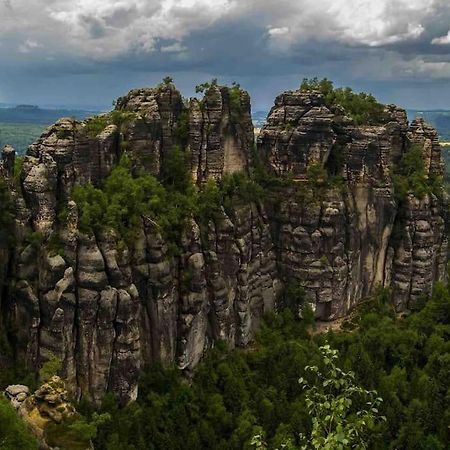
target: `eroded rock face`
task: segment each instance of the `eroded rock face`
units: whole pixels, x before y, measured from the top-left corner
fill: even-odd
[[[175,145],[179,144],[179,139],[176,132],[179,119],[183,109],[183,104],[181,95],[171,83],[155,88],[140,89],[132,90],[127,96],[119,98],[116,103],[116,111],[132,113],[136,117],[132,117],[128,126],[121,130],[124,134],[125,149],[130,153],[140,166],[150,173],[158,176],[164,159]]]
[[[251,163],[251,154],[253,146],[254,138],[250,109],[250,99],[247,93],[236,89],[231,89],[224,87],[214,86],[206,92],[203,101],[191,100],[189,119],[189,147],[191,154],[192,174],[195,181],[200,184],[210,178],[220,180],[224,174],[242,171],[248,171]]]
[[[62,360],[70,394],[99,402],[108,390],[114,392],[124,403],[136,398],[139,375],[143,367],[157,361],[192,370],[215,340],[225,341],[230,347],[247,345],[254,335],[265,312],[274,309],[285,284],[295,282],[302,286],[319,319],[330,320],[345,315],[349,309],[380,286],[392,287],[398,311],[413,307],[422,293],[428,293],[435,281],[445,276],[447,242],[442,199],[430,193],[419,199],[410,195],[401,207],[393,190],[393,169],[411,143],[421,147],[428,177],[442,176],[440,149],[435,131],[419,120],[408,125],[404,110],[391,106],[386,107],[384,125],[356,126],[339,111],[331,111],[318,93],[288,92],[279,96],[258,139],[258,153],[269,172],[295,180],[267,200],[225,206],[215,218],[207,223],[190,220],[181,236],[178,250],[175,254],[153,221],[143,216],[133,243],[127,246],[113,231],[87,236],[78,230],[78,207],[70,197],[74,186],[90,182],[99,187],[125,151],[140,169],[158,176],[163,162],[175,144],[189,149],[193,177],[200,187],[210,178],[220,180],[228,173],[252,169],[253,132],[248,94],[213,85],[202,102],[192,99],[188,109],[172,84],[152,89],[135,90],[117,101],[118,122],[93,135],[91,126],[64,118],[52,127],[29,149],[19,181],[12,183],[12,151],[4,152],[0,174],[7,181],[17,207],[16,219],[17,247],[0,252],[1,279],[16,278],[16,284],[0,289],[1,310],[14,330],[14,353],[35,370],[53,354]],[[308,178],[310,169],[318,166],[342,181],[317,190]],[[65,205],[67,217],[62,222],[58,217],[61,204]]]

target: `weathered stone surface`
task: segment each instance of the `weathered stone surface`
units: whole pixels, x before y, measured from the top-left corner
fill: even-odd
[[[180,142],[176,135],[178,121],[183,109],[182,96],[172,83],[155,88],[139,89],[132,90],[128,95],[117,99],[116,110],[128,112],[135,115],[127,128],[123,133],[127,151],[132,155],[138,165],[154,175],[159,175],[161,168],[161,164],[172,148]]]
[[[192,174],[199,187],[209,178],[220,180],[227,173],[252,169],[253,132],[248,94],[216,86],[208,90],[203,101],[191,100],[189,110],[171,83],[156,88],[135,90],[117,101],[118,114],[128,113],[126,125],[110,125],[95,137],[87,133],[87,125],[66,118],[49,128],[27,153],[19,183],[11,183],[10,154],[3,157],[0,173],[8,182],[17,206],[16,223],[18,244],[14,250],[0,250],[0,317],[6,317],[15,328],[14,345],[15,355],[36,370],[53,354],[63,360],[64,374],[70,394],[99,402],[108,390],[114,392],[125,403],[136,398],[140,368],[157,361],[167,365],[175,362],[183,369],[192,370],[215,340],[223,340],[230,348],[250,343],[265,311],[273,310],[285,283],[295,282],[302,286],[319,319],[330,320],[345,315],[349,309],[374,291],[378,285],[392,288],[398,311],[413,307],[423,293],[428,293],[436,280],[444,278],[447,255],[446,218],[443,212],[443,199],[430,194],[419,200],[411,195],[401,210],[393,192],[392,170],[411,142],[421,147],[429,177],[443,175],[440,149],[435,131],[419,119],[408,126],[404,110],[388,105],[383,126],[356,126],[339,111],[328,110],[321,95],[290,91],[279,96],[258,139],[258,153],[269,171],[295,180],[266,201],[226,205],[214,219],[200,224],[192,217],[182,234],[176,253],[150,218],[143,217],[133,242],[126,246],[113,231],[86,236],[78,230],[78,210],[70,195],[75,185],[89,182],[99,186],[126,150],[136,167],[158,176],[164,159],[175,145],[185,145],[190,150]],[[307,178],[308,168],[317,165],[342,178],[342,184],[315,191]],[[67,216],[63,222],[58,217],[60,205],[66,205]],[[183,121],[189,121],[189,133],[180,133]],[[8,276],[17,280],[13,288],[4,283]]]
[[[16,155],[15,151],[13,147],[9,145],[6,145],[3,149],[2,151],[0,164],[5,173],[6,176],[12,177],[14,173],[15,159]]]
[[[251,154],[253,146],[254,138],[250,109],[250,98],[246,92],[217,86],[212,86],[201,101],[195,99],[191,101],[189,119],[190,130],[189,135],[189,148],[191,155],[192,174],[195,181],[200,184],[209,178],[220,180],[224,174],[248,170],[251,163]],[[234,101],[230,98],[234,95]]]
[[[333,121],[333,115],[325,105],[323,97],[319,94],[313,94],[298,91],[283,93],[276,98],[275,105],[270,112],[266,124],[262,129],[258,138],[260,150],[264,153],[270,167],[277,175],[291,174],[297,177],[306,175],[307,168],[314,164],[322,164],[326,161],[333,146],[336,141],[336,134],[332,127]]]

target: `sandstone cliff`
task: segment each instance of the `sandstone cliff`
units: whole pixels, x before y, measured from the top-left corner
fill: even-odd
[[[427,178],[442,176],[442,164],[436,132],[419,120],[409,125],[404,111],[389,105],[381,125],[358,126],[341,111],[330,111],[320,93],[288,92],[278,96],[254,148],[249,95],[238,88],[210,86],[203,99],[185,102],[171,83],[151,89],[134,90],[117,101],[114,113],[82,122],[64,118],[48,129],[28,151],[19,173],[14,173],[14,154],[10,148],[3,151],[0,175],[13,200],[15,245],[3,245],[0,251],[0,302],[2,323],[15,356],[34,370],[53,354],[64,361],[65,379],[73,394],[98,402],[111,390],[124,402],[136,398],[139,375],[143,367],[156,361],[192,370],[215,340],[223,340],[230,346],[245,346],[251,340],[265,312],[275,308],[285,285],[296,283],[304,288],[306,300],[315,308],[318,319],[329,320],[344,316],[348,310],[380,286],[392,287],[398,311],[407,310],[444,275],[447,258],[445,194],[428,192],[419,198],[410,193],[401,202],[394,193],[394,169],[411,144],[421,147]],[[190,172],[200,190],[209,178],[219,181],[229,173],[243,172],[249,176],[258,164],[270,175],[287,181],[265,198],[226,206],[206,222],[191,216],[180,235],[176,254],[154,220],[142,216],[132,242],[125,245],[114,229],[85,234],[79,227],[80,211],[72,196],[74,187],[90,183],[100,187],[125,152],[132,159],[134,172],[160,176],[172,147],[179,146],[189,156]],[[318,168],[337,184],[322,179],[322,174],[312,183],[312,170]]]

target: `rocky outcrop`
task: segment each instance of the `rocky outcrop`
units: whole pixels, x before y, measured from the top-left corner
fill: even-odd
[[[391,249],[392,255],[391,283],[397,308],[413,307],[423,296],[431,293],[434,281],[445,278],[448,259],[448,217],[441,201],[434,195],[427,195],[423,198],[419,198],[409,195],[402,211],[402,217],[397,223],[396,238]],[[421,119],[417,119],[412,122],[407,134],[409,141],[422,149],[425,170],[428,178],[438,182],[442,179],[444,170],[438,136],[436,131]]]
[[[127,96],[119,98],[116,103],[116,111],[131,113],[130,122],[124,127],[127,123],[122,122],[122,129],[120,130],[123,134],[122,150],[126,149],[131,154],[138,166],[155,175],[159,174],[164,159],[172,149],[173,146],[181,143],[177,132],[179,127],[178,122],[184,109],[181,94],[170,83],[156,88],[132,90]]]
[[[40,444],[40,448],[47,449],[51,449],[46,440],[46,429],[49,424],[60,424],[74,416],[76,413],[74,406],[69,402],[68,393],[61,378],[55,376],[43,384],[31,395],[28,387],[21,385],[11,385],[6,388],[5,394],[26,424],[28,429],[36,436]]]
[[[220,180],[224,174],[248,170],[250,166],[254,140],[253,127],[250,110],[250,99],[247,93],[242,91],[237,87],[230,88],[213,85],[206,93],[201,101],[195,99],[191,101],[189,119],[189,148],[191,155],[192,174],[195,181],[201,183],[210,178]]]
[[[9,149],[4,152],[1,173],[15,202],[17,245],[0,254],[0,266],[5,277],[15,282],[2,284],[1,311],[14,333],[11,340],[15,356],[35,370],[54,354],[64,362],[64,375],[71,394],[99,403],[106,392],[113,391],[124,403],[135,398],[141,369],[157,361],[191,371],[217,339],[231,347],[247,345],[254,335],[265,312],[275,309],[283,287],[292,282],[302,286],[319,319],[330,320],[341,317],[380,285],[392,288],[398,311],[413,307],[421,294],[428,293],[435,281],[444,277],[447,254],[445,198],[430,193],[419,199],[410,194],[400,205],[393,186],[394,169],[411,144],[421,147],[427,176],[434,179],[443,174],[437,134],[420,120],[408,125],[404,110],[388,105],[382,123],[376,126],[357,126],[339,110],[330,110],[319,93],[288,92],[278,96],[259,137],[255,158],[249,96],[237,87],[228,88],[211,85],[202,101],[194,99],[187,106],[171,82],[152,89],[134,90],[117,101],[114,113],[80,123],[66,118],[49,128],[27,153],[20,176],[13,180],[14,153]],[[128,246],[113,230],[86,235],[79,229],[79,210],[72,198],[73,187],[90,183],[99,187],[125,152],[132,161],[132,169],[159,176],[174,145],[189,153],[192,176],[200,189],[209,178],[219,181],[232,172],[250,173],[257,163],[285,182],[262,199],[228,204],[207,221],[191,218],[180,235],[176,252],[151,217],[142,217]]]

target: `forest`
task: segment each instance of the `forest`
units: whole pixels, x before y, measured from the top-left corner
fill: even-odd
[[[218,342],[190,378],[174,367],[153,366],[147,369],[141,380],[138,400],[121,409],[113,395],[108,395],[99,410],[85,401],[76,405],[80,415],[75,424],[63,424],[52,432],[59,435],[61,448],[73,448],[64,446],[64,439],[93,440],[96,449],[119,450],[155,449],[295,449],[342,448],[444,450],[450,440],[450,341],[450,285],[437,284],[430,299],[424,299],[418,310],[407,316],[395,314],[388,290],[382,290],[355,310],[342,324],[340,330],[320,333],[310,311],[305,306],[301,320],[295,312],[302,301],[301,289],[290,288],[279,311],[267,315],[254,343],[247,349],[230,349]],[[0,441],[3,449],[38,448],[20,423],[0,428]],[[331,418],[326,414],[327,402],[339,401],[353,397],[355,401],[345,404],[339,417]],[[308,402],[311,392],[324,403],[315,403],[316,416],[331,426],[324,430],[314,422]],[[11,407],[4,401],[0,402],[0,420],[12,422]],[[335,383],[330,390],[316,373],[326,374],[328,382]],[[326,445],[316,440],[330,435],[330,429],[334,440]],[[362,399],[369,399],[371,406],[368,412]],[[363,425],[359,422],[362,411],[366,418]]]

